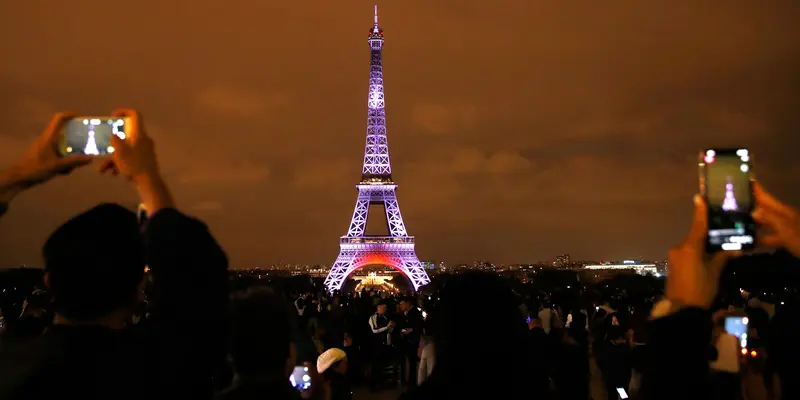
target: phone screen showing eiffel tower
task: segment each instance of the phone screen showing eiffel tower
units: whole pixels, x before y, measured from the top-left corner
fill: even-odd
[[[751,216],[753,205],[753,199],[750,178],[750,172],[749,153],[745,150],[710,150],[711,156],[707,153],[704,157],[705,179],[705,195],[708,206],[708,246],[710,250],[740,250],[754,245],[755,235],[755,224]]]
[[[59,145],[59,153],[64,156],[71,155],[107,155],[115,151],[111,145],[111,138],[113,134],[124,138],[125,126],[125,119],[110,117],[76,117],[65,122],[62,128],[62,133]]]

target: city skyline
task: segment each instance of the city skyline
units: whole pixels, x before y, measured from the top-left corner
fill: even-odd
[[[574,259],[614,259],[625,253],[660,260],[685,234],[697,185],[696,152],[707,147],[750,147],[756,173],[769,189],[790,204],[800,203],[800,167],[794,162],[800,117],[794,110],[800,88],[796,72],[800,62],[800,5],[790,2],[700,5],[688,0],[643,3],[627,0],[599,7],[503,0],[494,3],[413,0],[401,3],[379,2],[387,35],[387,115],[405,224],[417,238],[420,259],[458,262],[483,258],[506,264],[569,252]],[[181,208],[207,222],[237,268],[289,259],[296,263],[329,264],[350,216],[364,140],[365,20],[371,18],[373,2],[270,4],[248,0],[192,7],[142,0],[134,11],[94,0],[73,4],[9,3],[0,32],[7,40],[0,47],[6,56],[0,68],[1,106],[0,154],[6,167],[41,132],[53,111],[70,109],[87,115],[108,112],[122,105],[143,111],[165,175]],[[20,196],[0,223],[0,266],[40,265],[40,246],[56,226],[100,201],[137,204],[129,184],[86,170]],[[110,30],[100,35],[89,25],[74,25],[72,17],[148,27],[140,30]]]

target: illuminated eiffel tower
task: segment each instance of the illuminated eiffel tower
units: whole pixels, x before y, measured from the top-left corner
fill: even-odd
[[[330,291],[339,290],[347,277],[354,271],[366,265],[386,265],[394,268],[407,276],[416,290],[430,282],[429,278],[422,266],[415,252],[415,241],[413,236],[409,236],[400,212],[396,195],[397,186],[392,179],[386,127],[382,60],[383,32],[378,24],[378,13],[376,4],[373,25],[369,32],[368,41],[371,51],[366,142],[361,181],[357,186],[358,194],[354,212],[346,235],[340,238],[340,252],[325,281],[325,285]],[[383,206],[387,219],[388,236],[367,236],[365,232],[371,205]]]

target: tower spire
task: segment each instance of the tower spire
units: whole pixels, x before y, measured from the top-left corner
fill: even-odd
[[[362,183],[388,183],[392,181],[391,174],[391,168],[386,130],[384,90],[382,62],[382,48],[384,41],[383,33],[378,24],[377,4],[374,8],[374,24],[368,36],[368,41],[371,51],[371,61],[368,100],[368,111],[367,130],[364,162],[362,170]]]

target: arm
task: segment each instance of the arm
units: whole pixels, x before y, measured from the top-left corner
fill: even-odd
[[[66,157],[60,157],[56,151],[60,137],[61,127],[64,122],[73,116],[66,113],[60,113],[53,116],[48,126],[35,142],[29,147],[18,161],[9,168],[0,172],[0,218],[6,212],[12,199],[25,190],[29,188],[45,182],[60,174],[66,174],[76,168],[92,163],[93,157],[84,155],[77,155]]]
[[[0,172],[0,218],[8,211],[9,204],[14,197],[21,192],[21,188],[15,183],[15,179],[9,170]]]
[[[419,363],[418,371],[417,376],[417,384],[420,385],[427,379],[428,368],[427,364],[428,360],[426,347],[423,347],[422,352]]]
[[[182,398],[199,398],[210,388],[210,379],[216,366],[225,359],[225,314],[228,297],[227,257],[202,222],[188,217],[171,208],[163,208],[154,213],[148,223],[146,234],[148,253],[148,264],[154,279],[155,308],[151,314],[149,331],[156,344],[154,348],[156,364],[151,367],[157,369],[161,379],[181,393]]]
[[[372,315],[369,319],[369,325],[373,334],[378,334],[386,332],[389,328],[389,326],[388,326],[381,328],[377,328],[374,321],[373,320]]]
[[[709,382],[709,357],[711,333],[711,321],[709,312],[698,308],[686,308],[672,315],[656,319],[651,322],[651,337],[646,349],[646,360],[643,366],[642,376],[641,399],[711,398],[711,388]]]

